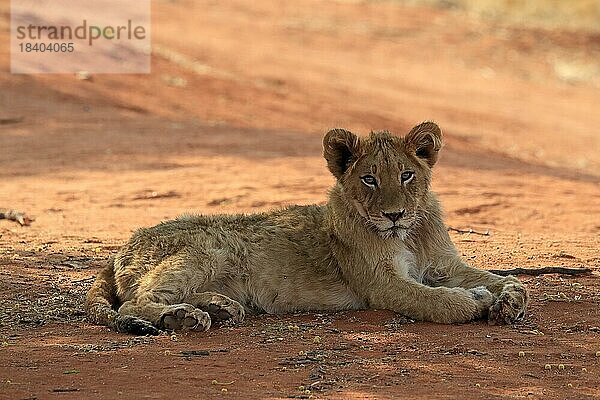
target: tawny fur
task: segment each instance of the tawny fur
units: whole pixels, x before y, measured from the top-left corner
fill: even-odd
[[[326,205],[293,206],[272,212],[249,215],[186,216],[137,231],[98,278],[88,293],[86,308],[90,320],[121,331],[145,334],[166,330],[207,330],[214,320],[240,322],[246,313],[287,313],[299,311],[325,311],[372,308],[392,310],[418,320],[442,323],[460,323],[487,317],[490,323],[512,323],[524,314],[528,294],[517,278],[500,276],[468,266],[460,258],[446,230],[437,198],[430,190],[431,171],[442,145],[442,135],[437,124],[426,122],[414,127],[403,139],[386,132],[376,132],[363,139],[344,129],[333,129],[324,137],[324,155],[329,169],[337,180]],[[364,182],[367,175],[377,181],[371,185]]]

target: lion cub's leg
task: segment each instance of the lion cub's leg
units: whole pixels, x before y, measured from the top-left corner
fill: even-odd
[[[489,309],[488,316],[488,322],[491,324],[509,324],[521,319],[524,315],[528,300],[528,295],[525,287],[518,279],[512,276],[504,277],[482,270],[471,267],[458,260],[449,260],[447,267],[434,269],[431,278],[432,286],[459,287],[469,289],[479,287],[485,287],[496,296],[496,300]]]
[[[124,303],[119,310],[120,314],[134,316],[149,321],[160,329],[173,330],[188,330],[203,331],[209,329],[211,322],[210,314],[198,308],[186,298],[191,291],[206,284],[208,275],[204,266],[185,252],[180,252],[164,259],[153,269],[141,279],[134,298]]]
[[[207,312],[213,321],[230,321],[234,323],[240,323],[244,318],[245,314],[244,307],[238,302],[224,295],[213,292],[204,292],[200,293],[194,293],[185,297],[184,301],[193,305]]]
[[[470,289],[459,288],[435,287],[427,286],[412,280],[407,280],[390,274],[384,281],[373,280],[374,284],[369,290],[369,302],[372,307],[392,310],[404,315],[418,320],[449,324],[454,323],[462,323],[482,318],[488,314],[488,310],[494,301],[494,297],[487,289],[479,287]]]

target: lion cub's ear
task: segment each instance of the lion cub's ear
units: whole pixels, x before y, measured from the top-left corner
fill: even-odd
[[[360,146],[360,140],[356,135],[349,131],[337,128],[329,131],[325,136],[323,142],[323,154],[329,169],[334,176],[339,179],[357,158]]]
[[[441,148],[443,143],[441,130],[437,124],[430,121],[426,121],[416,126],[405,136],[404,141],[407,149],[415,154],[417,158],[424,159],[431,168],[435,164],[438,158],[438,153]]]

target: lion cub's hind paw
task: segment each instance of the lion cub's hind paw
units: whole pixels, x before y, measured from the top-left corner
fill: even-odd
[[[245,313],[244,308],[239,302],[225,297],[215,297],[211,301],[207,307],[206,310],[209,314],[212,320],[219,322],[230,323],[238,323],[244,320]]]
[[[209,314],[188,304],[177,304],[166,307],[168,308],[162,313],[160,321],[162,327],[167,330],[176,331],[180,330],[205,331],[209,329],[211,325],[211,319]]]

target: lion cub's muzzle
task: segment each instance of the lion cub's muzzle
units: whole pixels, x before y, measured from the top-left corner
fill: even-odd
[[[378,230],[386,235],[400,236],[407,231],[414,225],[416,219],[414,214],[407,214],[405,208],[394,212],[381,212],[381,217],[373,221],[377,227]]]

